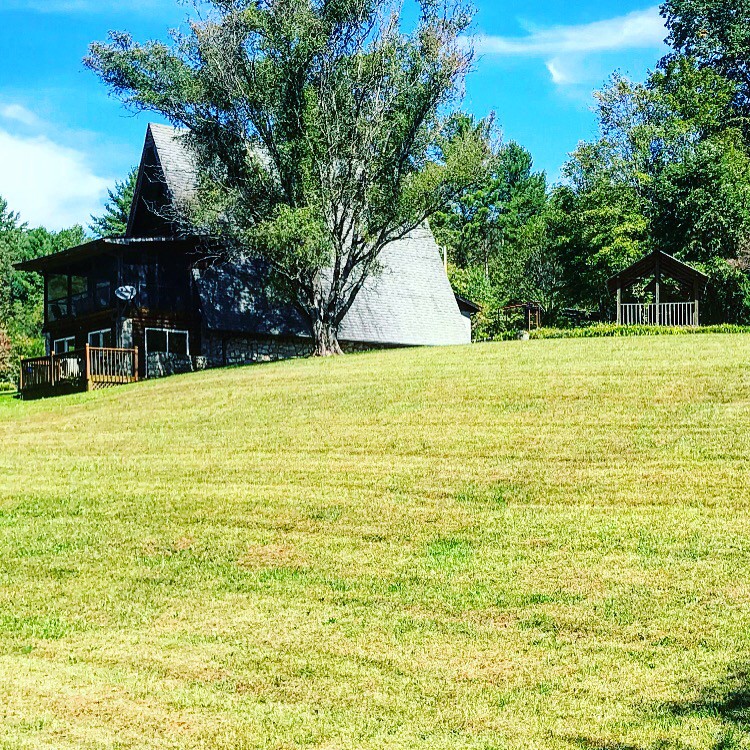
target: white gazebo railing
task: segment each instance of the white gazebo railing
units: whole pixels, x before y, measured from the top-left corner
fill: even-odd
[[[655,325],[679,327],[690,327],[698,325],[698,302],[679,302],[677,303],[639,303],[633,304],[625,303],[619,304],[619,324],[624,325]]]

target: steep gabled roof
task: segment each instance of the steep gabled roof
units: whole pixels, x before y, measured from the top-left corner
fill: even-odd
[[[126,235],[132,237],[144,232],[161,234],[169,227],[168,212],[159,212],[159,208],[178,205],[190,199],[194,194],[196,187],[196,172],[193,159],[183,140],[188,131],[158,124],[150,123],[147,129]]]
[[[189,200],[194,194],[197,184],[195,164],[192,156],[183,141],[189,131],[152,123],[149,127],[149,132],[157,153],[167,186],[173,199],[179,201]]]
[[[440,251],[428,229],[415,231],[407,238],[386,247],[381,258],[382,272],[368,280],[357,296],[339,331],[339,338],[343,341],[408,346],[462,344],[471,341],[466,320],[461,314],[444,268]],[[305,321],[293,306],[273,299],[266,267],[259,260],[246,260],[195,271],[204,322],[209,330],[256,335],[310,336]]]

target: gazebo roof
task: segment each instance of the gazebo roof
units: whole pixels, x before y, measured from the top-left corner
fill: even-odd
[[[661,275],[665,276],[685,285],[697,284],[701,292],[708,281],[707,276],[693,267],[660,250],[656,250],[614,276],[608,280],[608,287],[611,293],[615,293],[618,288],[626,289],[643,279],[656,275],[658,269]]]

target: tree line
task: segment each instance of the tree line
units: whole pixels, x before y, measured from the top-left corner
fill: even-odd
[[[671,50],[641,83],[615,73],[595,98],[599,122],[599,138],[580,144],[564,166],[560,183],[552,186],[521,144],[502,141],[493,117],[481,121],[460,112],[460,91],[474,58],[464,39],[472,19],[471,9],[457,0],[420,0],[416,28],[406,33],[398,13],[385,13],[379,0],[263,0],[214,0],[214,10],[173,43],[136,44],[126,33],[113,33],[108,43],[93,43],[86,64],[134,111],[150,110],[191,131],[187,142],[201,171],[196,197],[169,217],[180,227],[220,239],[227,252],[255,253],[273,266],[275,282],[308,319],[319,355],[338,352],[337,327],[367,277],[377,272],[382,247],[427,220],[448,256],[451,280],[457,291],[484,306],[474,331],[480,340],[497,337],[514,324],[502,311],[514,303],[539,302],[549,325],[570,325],[582,320],[611,319],[613,304],[605,280],[656,247],[700,268],[709,276],[702,321],[750,324],[750,9],[741,0],[669,0],[662,6]],[[38,282],[12,273],[10,263],[82,240],[81,227],[58,233],[27,229],[4,203],[0,231],[0,316],[13,358],[38,350],[41,314]],[[106,214],[89,228],[98,235],[122,233],[134,186],[133,174],[111,193]]]
[[[703,302],[702,320],[706,323],[750,324],[750,66],[750,7],[737,0],[670,0],[662,6],[671,50],[641,84],[616,73],[595,96],[600,132],[597,140],[580,144],[564,166],[561,184],[549,187],[543,174],[533,172],[531,155],[517,144],[500,144],[492,150],[496,157],[491,180],[433,222],[439,238],[449,248],[453,283],[462,293],[485,304],[478,322],[480,337],[493,337],[510,323],[501,313],[503,306],[534,300],[542,304],[548,324],[569,325],[573,319],[565,311],[573,308],[585,318],[612,319],[614,299],[608,294],[605,280],[654,249],[661,249],[704,271],[710,279]]]

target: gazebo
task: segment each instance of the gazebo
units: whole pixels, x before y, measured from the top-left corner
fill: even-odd
[[[699,326],[699,301],[708,280],[706,275],[661,250],[657,250],[610,278],[608,282],[610,292],[617,295],[617,324],[624,325]],[[640,282],[644,284],[642,291],[654,301],[623,302],[623,296]],[[671,279],[675,284],[665,284],[664,279]],[[683,300],[674,300],[675,295]],[[689,297],[690,301],[685,301],[684,297]]]

